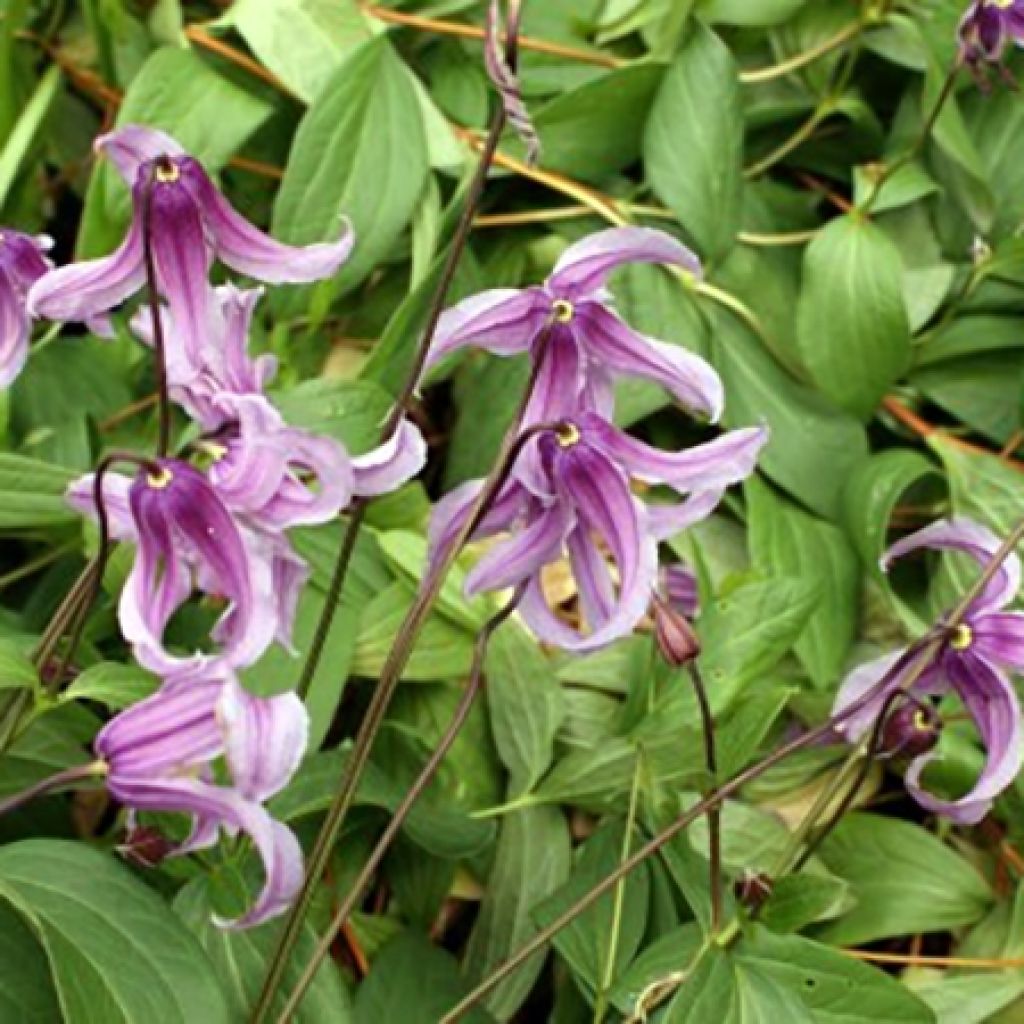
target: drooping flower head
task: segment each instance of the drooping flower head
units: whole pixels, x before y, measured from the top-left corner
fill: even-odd
[[[169,678],[156,694],[119,714],[97,736],[94,748],[104,764],[107,788],[113,797],[132,810],[189,814],[194,820],[189,839],[169,853],[172,857],[213,845],[222,831],[232,836],[241,832],[251,839],[264,864],[265,884],[253,906],[239,919],[218,922],[222,927],[241,928],[255,926],[283,912],[294,898],[303,880],[302,852],[292,831],[272,818],[262,804],[288,783],[305,751],[309,721],[301,700],[293,693],[262,699],[246,692],[231,673],[219,665],[204,665],[201,671]],[[213,765],[222,758],[226,765],[230,784],[222,785],[213,782]]]
[[[1011,41],[1020,46],[1024,41],[1024,0],[973,0],[962,18],[958,28],[959,54],[960,60],[970,68],[977,78],[984,64],[1000,65],[1007,46]]]
[[[631,632],[646,610],[657,585],[657,544],[711,513],[727,487],[749,476],[768,435],[764,427],[736,430],[680,453],[662,452],[624,434],[593,411],[565,419],[539,436],[537,459],[523,460],[475,531],[475,539],[510,531],[512,536],[495,544],[470,571],[466,583],[468,593],[526,585],[519,609],[525,621],[540,639],[568,650],[593,650]],[[579,592],[581,609],[589,629],[583,632],[562,621],[546,603],[541,577],[543,567],[567,555]],[[434,557],[448,548],[465,523],[482,485],[476,480],[453,491],[437,507],[429,530]],[[664,485],[687,497],[677,504],[645,504],[631,490],[632,481]],[[605,558],[606,551],[615,566],[614,576]]]
[[[697,257],[671,236],[653,229],[626,227],[600,231],[567,248],[544,284],[522,290],[496,289],[468,298],[443,313],[427,363],[428,369],[453,352],[471,345],[504,356],[535,351],[540,340],[546,338],[541,367],[523,425],[553,422],[587,407],[610,419],[613,378],[623,375],[647,378],[659,384],[687,408],[717,421],[723,406],[723,389],[719,377],[704,360],[680,347],[644,337],[625,324],[610,307],[606,281],[612,270],[630,263],[662,263],[680,267],[697,277],[702,272]]]
[[[133,192],[133,216],[126,238],[111,256],[75,264],[52,271],[35,284],[28,297],[29,312],[55,320],[86,320],[105,314],[140,289],[145,279],[145,217],[147,209],[158,290],[169,306],[184,351],[178,365],[200,367],[205,340],[216,330],[216,310],[207,278],[214,256],[236,271],[268,283],[308,282],[331,276],[348,256],[354,240],[346,224],[338,242],[295,247],[279,243],[249,223],[228,204],[200,165],[168,134],[133,124],[97,139],[95,147],[109,156]]]
[[[31,236],[6,228],[0,228],[0,387],[8,387],[22,370],[28,356],[31,321],[26,308],[26,298],[29,288],[50,269],[51,264],[44,254],[52,245],[52,240],[45,236]]]
[[[1013,687],[1004,670],[1024,671],[1024,613],[1004,611],[1017,594],[1021,581],[1021,567],[1017,554],[1010,554],[980,595],[972,603],[960,623],[947,630],[937,655],[908,691],[918,703],[954,690],[973,720],[987,754],[985,767],[972,790],[954,801],[941,798],[921,786],[922,774],[935,755],[929,747],[911,761],[906,774],[907,789],[922,806],[962,824],[975,824],[988,812],[996,796],[1011,784],[1021,768],[1024,755],[1020,707]],[[883,557],[883,569],[902,556],[923,548],[964,552],[985,567],[1000,547],[999,539],[986,528],[970,520],[959,518],[934,524],[898,542]],[[841,685],[834,711],[839,712],[870,693],[906,653],[899,652],[881,657],[854,670]],[[904,687],[902,671],[838,728],[850,738],[858,738],[870,730],[891,695]]]

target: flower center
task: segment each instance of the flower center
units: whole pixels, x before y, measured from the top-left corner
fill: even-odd
[[[968,625],[961,623],[953,630],[949,641],[952,649],[959,651],[963,651],[970,647],[974,639],[973,631]]]
[[[566,324],[571,322],[575,315],[575,306],[570,302],[563,299],[556,299],[552,304],[552,312],[553,318],[557,323]]]
[[[580,441],[581,437],[580,431],[576,425],[570,422],[561,422],[553,429],[558,443],[561,448],[566,449],[573,447]]]
[[[1016,0],[987,0],[987,6],[995,7],[1005,9],[1012,7]]]
[[[163,183],[174,183],[178,181],[180,177],[180,168],[165,156],[157,158],[155,172],[156,181]]]
[[[915,730],[922,732],[930,731],[932,727],[932,722],[929,716],[922,708],[918,708],[914,714],[912,723]]]
[[[148,472],[146,478],[147,483],[151,488],[159,490],[165,489],[172,481],[174,477],[173,473],[166,467],[161,467],[157,470]]]

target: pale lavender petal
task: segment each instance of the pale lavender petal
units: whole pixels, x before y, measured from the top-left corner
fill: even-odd
[[[397,430],[390,440],[372,451],[352,459],[352,467],[354,474],[354,494],[362,496],[377,496],[395,491],[419,473],[426,461],[427,452],[426,443],[418,427],[404,417]]]
[[[111,540],[135,542],[137,538],[136,524],[130,510],[129,494],[133,479],[123,474],[109,471],[104,473],[102,498],[107,516],[108,533]],[[82,515],[96,519],[95,498],[95,474],[88,474],[72,482],[66,491],[65,498],[69,505]]]
[[[660,577],[669,605],[689,618],[695,617],[699,609],[699,589],[697,577],[693,570],[681,562],[661,567]]]
[[[652,536],[659,541],[667,540],[708,517],[718,505],[724,495],[724,489],[714,488],[706,490],[694,492],[679,504],[652,504],[647,506],[648,525]]]
[[[974,721],[987,754],[985,766],[973,788],[958,799],[950,801],[940,799],[922,788],[919,777],[935,754],[931,752],[913,760],[906,775],[907,788],[922,806],[961,825],[975,825],[988,813],[995,798],[1012,784],[1020,770],[1024,759],[1024,738],[1021,727],[1021,710],[1013,686],[1005,676],[981,657],[964,656],[947,660],[946,667],[950,680]]]
[[[607,621],[614,614],[616,597],[615,589],[607,563],[586,530],[574,528],[567,538],[566,544],[573,576],[577,584],[581,610],[586,623],[601,623]]]
[[[586,302],[577,307],[573,329],[580,344],[591,358],[616,374],[649,379],[662,386],[686,408],[700,412],[714,423],[720,418],[724,403],[724,390],[720,377],[705,360],[682,347],[650,339],[635,332],[614,313],[598,302]]]
[[[973,651],[998,665],[1007,666],[1019,672],[1024,671],[1024,613],[1006,612],[995,612],[978,615],[970,620],[969,625],[973,635]]]
[[[94,150],[109,157],[124,180],[130,187],[136,184],[141,165],[162,156],[172,157],[184,155],[184,150],[171,136],[157,129],[135,124],[130,124],[98,137],[94,143]]]
[[[446,310],[439,320],[426,365],[427,370],[452,353],[469,345],[505,356],[517,354],[528,350],[549,316],[550,302],[540,289],[532,288],[527,290],[499,289],[485,291],[464,300]]]
[[[32,315],[58,321],[83,321],[114,308],[139,289],[145,280],[141,225],[136,215],[121,246],[110,256],[76,263],[50,271],[41,277],[28,291],[27,308]]]
[[[458,486],[442,498],[434,507],[428,528],[428,547],[430,563],[435,563],[444,556],[450,546],[465,526],[483,485],[483,480],[471,480]],[[508,529],[522,512],[528,502],[529,496],[518,483],[512,482],[504,488],[475,530],[472,539],[480,539]]]
[[[184,160],[182,164],[182,175],[196,198],[215,251],[222,261],[236,271],[267,283],[305,283],[332,277],[348,257],[354,244],[354,235],[347,219],[339,225],[341,235],[337,241],[300,246],[292,246],[277,241],[254,226],[234,209],[214,185],[200,165],[195,160]]]
[[[271,697],[258,697],[245,690],[233,677],[224,687],[218,707],[218,714],[224,737],[225,754],[234,786],[247,799],[262,802],[279,792],[290,780],[305,753],[308,738],[309,718],[301,699],[293,692]]]
[[[1001,540],[989,529],[970,519],[960,517],[936,522],[904,538],[892,546],[884,555],[881,562],[882,570],[887,570],[893,561],[909,553],[925,548],[961,551],[975,559],[984,569],[1001,546]],[[1011,552],[1003,562],[972,607],[978,611],[1002,608],[1017,595],[1021,582],[1021,564],[1016,552]]]
[[[552,294],[572,300],[588,296],[602,288],[610,272],[626,263],[656,263],[679,266],[698,278],[702,274],[700,262],[696,255],[670,235],[655,229],[636,227],[615,227],[594,233],[571,245],[563,252],[546,284]]]
[[[846,677],[840,687],[832,709],[833,716],[843,712],[875,691],[861,709],[844,718],[835,729],[850,741],[857,741],[872,728],[889,695],[901,688],[899,675],[891,679],[883,686],[879,686],[884,677],[895,669],[901,660],[905,658],[905,651],[888,653],[855,668]]]
[[[471,595],[488,590],[500,590],[526,580],[559,555],[566,534],[573,524],[571,513],[561,505],[556,504],[544,509],[538,509],[529,523],[510,538],[492,546],[467,574],[465,588],[467,594]]]
[[[22,370],[27,360],[29,352],[30,321],[26,312],[23,298],[16,292],[14,283],[0,266],[0,388],[6,388],[15,380]]]

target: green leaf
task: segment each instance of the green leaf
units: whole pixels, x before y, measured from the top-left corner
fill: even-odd
[[[49,967],[44,950],[24,921],[8,903],[0,902],[0,1019],[23,1024],[42,1024],[61,1020],[59,1004],[50,976]]]
[[[36,718],[0,759],[0,794],[5,795],[16,793],[62,770],[87,763],[90,759],[85,748],[95,734],[98,724],[95,717],[78,705],[65,705]]]
[[[102,662],[87,669],[72,682],[61,694],[61,700],[72,701],[87,699],[99,702],[114,710],[123,709],[153,694],[159,686],[159,680],[144,670],[136,666],[112,662]]]
[[[153,52],[133,80],[118,111],[117,126],[139,123],[168,132],[211,173],[216,173],[270,115],[269,105],[214,72],[191,50],[169,47]],[[89,183],[77,246],[78,258],[101,256],[115,248],[127,227],[130,211],[130,191],[108,159],[98,162]]]
[[[712,338],[712,362],[721,375],[726,389],[725,423],[731,427],[755,425],[766,421],[770,429],[769,442],[759,458],[759,466],[770,478],[818,514],[833,520],[839,513],[842,486],[851,469],[866,457],[868,448],[865,431],[857,421],[818,395],[798,384],[779,367],[748,330],[731,317],[718,316]]]
[[[351,220],[357,241],[352,255],[328,288],[335,295],[353,288],[388,255],[411,218],[428,173],[426,145],[417,99],[403,66],[386,39],[378,39],[365,44],[338,69],[300,122],[274,208],[274,231],[285,243],[306,244],[337,239],[345,217]]]
[[[855,945],[893,936],[948,930],[978,921],[992,903],[993,894],[977,869],[921,827],[900,820],[859,813],[846,817],[822,846],[818,855],[833,873],[851,883],[856,904],[837,921],[823,927],[819,937],[836,945]]]
[[[38,683],[38,678],[36,670],[25,651],[24,645],[11,640],[0,639],[0,691],[16,689],[35,689]]]
[[[372,36],[364,15],[352,0],[239,0],[217,24],[236,28],[262,64],[275,74],[295,95],[308,104],[315,99],[338,68],[359,46]]]
[[[849,901],[849,887],[845,882],[832,876],[812,874],[806,871],[796,875],[783,876],[774,884],[770,898],[764,906],[761,918],[766,927],[776,932],[791,932],[798,931],[815,922],[838,916]]]
[[[644,159],[649,180],[657,196],[671,209],[696,246],[699,255],[710,262],[721,259],[733,245],[739,226],[742,192],[743,113],[736,63],[726,45],[710,30],[698,22],[663,78],[648,121],[644,143]]]
[[[818,602],[794,648],[815,684],[821,688],[834,683],[840,674],[856,632],[860,571],[857,557],[844,533],[830,524],[817,519],[781,499],[755,477],[745,487],[748,505],[749,541],[754,565],[766,572],[817,582]]]
[[[383,1024],[387,1022],[406,1024],[436,1024],[440,1017],[460,999],[467,987],[460,976],[457,962],[448,952],[434,945],[423,935],[408,930],[401,933],[386,945],[374,961],[372,970],[356,994],[354,1024]],[[468,1024],[488,1024],[491,1018],[483,1011],[475,1007],[462,1018]]]
[[[174,909],[199,940],[224,987],[233,1020],[243,1020],[256,1002],[283,924],[282,919],[254,929],[228,930],[218,927],[213,921],[213,914],[223,911],[213,905],[211,890],[215,879],[201,878],[192,881],[179,892],[174,901]],[[322,962],[309,989],[293,1019],[297,1024],[349,1024],[352,1020],[351,999],[333,960],[329,958]],[[280,1013],[286,995],[292,991],[304,967],[310,960],[317,943],[317,936],[310,924],[306,921],[284,972],[271,1013]]]
[[[64,495],[75,474],[63,468],[10,453],[0,453],[0,530],[36,530],[40,528],[64,525],[78,521],[78,514],[66,503]]]
[[[161,898],[110,857],[79,843],[34,838],[0,848],[0,893],[31,927],[47,954],[64,1021],[70,1024],[137,1024],[141,1021],[227,1023],[231,1018],[215,974],[200,945]]]
[[[325,376],[305,381],[287,390],[273,393],[274,402],[288,424],[318,434],[324,434],[342,443],[351,455],[363,454],[377,446],[383,424],[392,404],[390,396],[380,387],[368,381],[356,380],[336,380]]]
[[[31,98],[22,111],[10,135],[6,138],[0,151],[0,207],[4,206],[9,192],[50,109],[62,81],[60,69],[54,64],[42,76]],[[9,5],[4,15],[9,16]]]
[[[571,837],[562,809],[541,807],[512,812],[504,818],[492,869],[487,879],[487,887],[467,946],[464,973],[471,982],[479,981],[538,930],[531,915],[535,908],[568,878],[571,864]],[[530,991],[543,967],[546,954],[541,950],[501,984],[484,1000],[483,1004],[499,1021],[512,1018]]]
[[[1024,993],[1024,979],[1019,972],[985,970],[982,974],[951,976],[945,971],[941,977],[913,983],[912,988],[916,995],[934,1011],[936,1024],[983,1024],[998,1019],[999,1012],[1017,1001]]]
[[[755,27],[769,26],[783,23],[790,19],[808,0],[698,0],[697,13],[710,22]]]
[[[797,309],[797,339],[804,363],[821,390],[839,405],[864,418],[871,416],[889,386],[908,368],[910,357],[909,323],[901,285],[902,266],[898,252],[881,229],[862,218],[851,215],[830,221],[805,251],[803,284]]]

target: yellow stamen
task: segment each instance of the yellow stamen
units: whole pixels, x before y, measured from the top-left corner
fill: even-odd
[[[149,486],[154,489],[164,489],[173,481],[173,473],[165,467],[160,467],[157,471],[147,473],[146,481]]]
[[[954,628],[950,640],[950,645],[954,650],[961,651],[965,650],[970,647],[974,639],[973,631],[968,625],[961,623]]]
[[[155,175],[156,180],[161,183],[174,183],[178,181],[180,177],[180,170],[178,166],[165,157],[159,159],[156,164]]]
[[[923,709],[918,709],[913,717],[913,725],[915,729],[922,732],[930,730],[931,726],[931,722],[928,716]]]
[[[559,446],[563,448],[569,448],[579,443],[581,436],[579,430],[576,425],[570,422],[564,422],[559,424],[555,428],[555,433]]]
[[[575,313],[575,309],[572,303],[563,299],[556,299],[552,305],[552,312],[555,322],[563,324],[569,323],[573,320]]]

